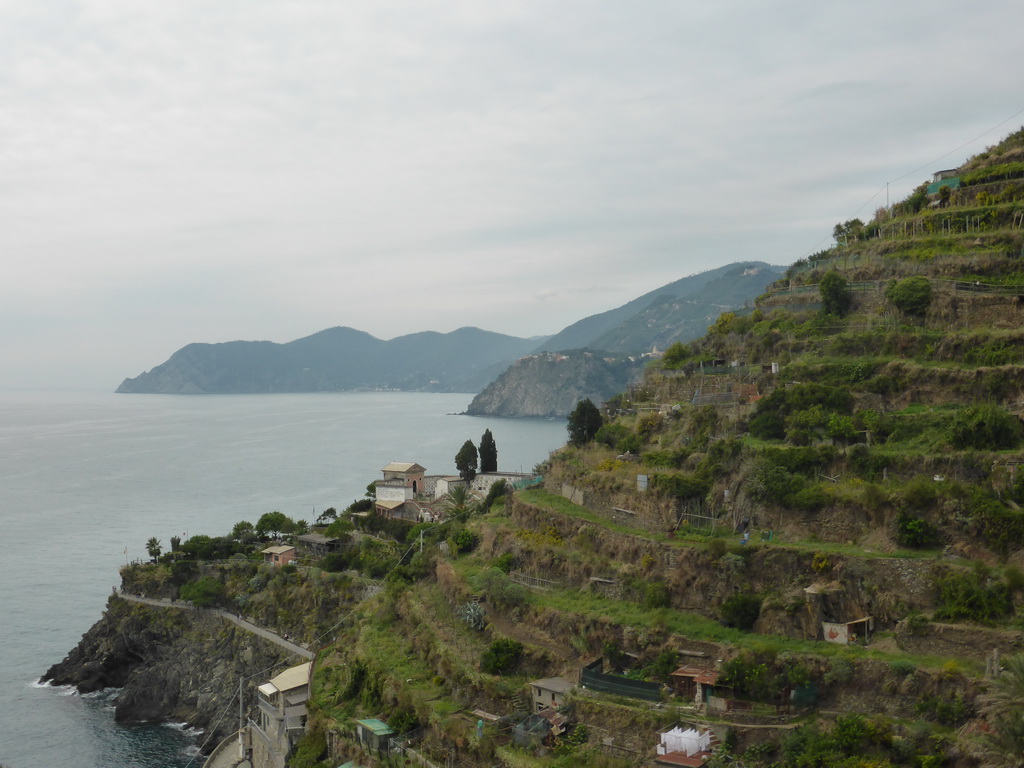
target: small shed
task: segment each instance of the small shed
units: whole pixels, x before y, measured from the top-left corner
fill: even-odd
[[[387,724],[377,718],[356,720],[356,737],[360,744],[370,750],[387,752],[389,747],[391,738],[395,733]]]
[[[867,644],[869,639],[870,633],[874,628],[873,617],[869,616],[847,622],[822,622],[823,637],[825,641],[845,645],[860,643]]]
[[[264,562],[270,564],[277,566],[281,566],[289,564],[295,564],[297,560],[295,547],[288,545],[279,545],[266,548],[260,552],[264,555]]]
[[[714,670],[703,667],[691,665],[683,665],[670,674],[673,689],[676,695],[690,700],[699,705],[708,702],[718,681],[719,673]]]

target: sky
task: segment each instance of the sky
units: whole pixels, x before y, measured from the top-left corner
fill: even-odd
[[[667,0],[522,2],[354,0],[0,0],[0,387],[84,387],[108,389],[161,363],[186,343],[255,339],[284,342],[343,324],[384,339],[425,330],[447,332],[468,325],[517,336],[546,335],[682,277],[741,259],[785,265],[829,245],[833,225],[902,198],[936,170],[955,166],[1024,124],[1023,50],[1024,3],[948,1]]]

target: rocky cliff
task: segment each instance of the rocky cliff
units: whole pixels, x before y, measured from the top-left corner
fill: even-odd
[[[627,388],[630,380],[642,367],[641,361],[624,358],[605,358],[596,353],[577,351],[565,353],[542,353],[522,358],[506,371],[474,398],[467,409],[468,415],[487,415],[507,417],[566,417],[581,399],[588,398],[597,403],[604,401]]]
[[[214,746],[237,728],[238,701],[233,699],[239,679],[261,674],[268,679],[283,668],[300,662],[294,655],[212,613],[191,609],[151,607],[135,604],[112,595],[102,618],[91,628],[63,661],[52,666],[41,679],[57,685],[74,685],[82,694],[108,688],[121,688],[115,703],[116,721],[128,724],[147,722],[183,722],[206,731],[208,745]],[[252,685],[244,686],[251,696]]]

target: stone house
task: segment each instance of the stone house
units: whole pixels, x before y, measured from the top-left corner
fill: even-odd
[[[537,713],[549,708],[556,710],[565,704],[568,693],[576,687],[574,683],[559,677],[535,680],[530,682],[532,707],[533,711]]]

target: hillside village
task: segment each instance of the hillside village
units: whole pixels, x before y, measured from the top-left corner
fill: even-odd
[[[905,200],[836,226],[834,247],[795,263],[747,312],[725,313],[696,342],[674,344],[644,371],[643,380],[603,405],[594,428],[576,432],[534,475],[431,476],[416,462],[388,464],[370,496],[322,520],[324,527],[277,542],[241,529],[225,539],[236,555],[220,564],[170,557],[124,569],[122,591],[231,611],[308,649],[310,662],[294,657],[252,683],[241,728],[221,726],[210,766],[655,766],[1020,766],[1024,741],[1024,336],[1024,128],[957,169],[944,170]],[[136,604],[123,611],[168,611]]]

